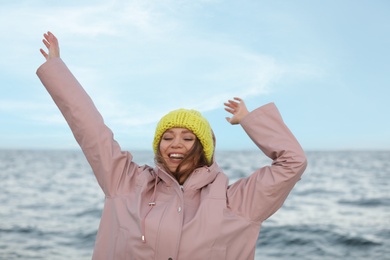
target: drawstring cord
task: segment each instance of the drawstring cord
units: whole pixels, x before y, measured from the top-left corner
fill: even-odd
[[[146,218],[152,209],[156,204],[155,200],[156,192],[158,181],[158,170],[157,173],[155,177],[154,188],[152,196],[149,203],[147,204],[150,206],[146,214],[143,218],[141,222],[141,227],[142,231],[141,238],[142,242],[146,243],[145,238],[145,222]]]

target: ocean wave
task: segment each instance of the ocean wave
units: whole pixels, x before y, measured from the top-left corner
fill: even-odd
[[[79,212],[74,213],[73,215],[76,217],[87,217],[100,218],[102,213],[102,209],[100,208],[88,208],[90,209],[83,210]]]
[[[350,205],[354,206],[363,207],[384,207],[382,206],[389,207],[390,205],[390,199],[388,198],[361,198],[359,199],[351,200],[345,199],[341,199],[337,202],[340,204]]]
[[[362,255],[378,247],[380,247],[384,244],[377,238],[371,237],[360,234],[353,234],[347,230],[337,230],[337,226],[325,226],[321,227],[317,226],[301,225],[296,225],[270,226],[264,225],[260,233],[260,236],[257,242],[257,247],[260,251],[271,252],[277,248],[284,251],[285,255],[288,251],[290,255],[300,256],[304,259],[316,259],[314,258],[306,258],[305,255],[325,256],[338,258],[350,255],[350,250],[354,250],[356,255]],[[272,256],[276,256],[274,252]]]

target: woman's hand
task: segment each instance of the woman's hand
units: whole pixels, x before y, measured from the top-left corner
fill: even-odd
[[[241,98],[235,97],[234,96],[234,100],[227,100],[229,101],[223,104],[227,107],[225,107],[225,110],[233,115],[232,117],[226,117],[226,119],[229,123],[233,125],[238,124],[240,123],[242,118],[246,116],[249,112],[246,107],[245,103],[244,102]]]
[[[39,50],[46,59],[47,60],[54,58],[59,58],[60,56],[59,44],[57,38],[50,32],[48,32],[44,34],[43,44],[47,47],[48,51],[48,53],[46,52],[42,49]]]

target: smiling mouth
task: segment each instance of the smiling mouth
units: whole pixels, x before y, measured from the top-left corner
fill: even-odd
[[[184,159],[184,155],[183,154],[175,153],[171,153],[170,155],[169,153],[169,158],[174,159],[181,159],[179,160]]]

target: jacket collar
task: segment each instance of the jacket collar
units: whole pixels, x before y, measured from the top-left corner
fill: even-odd
[[[194,189],[192,190],[200,189],[206,186],[214,181],[217,175],[221,171],[219,167],[215,161],[211,166],[204,166],[196,169],[192,172],[183,185],[184,189]],[[165,182],[167,186],[179,185],[177,181],[169,174],[159,165],[157,165],[155,171],[160,179]]]

